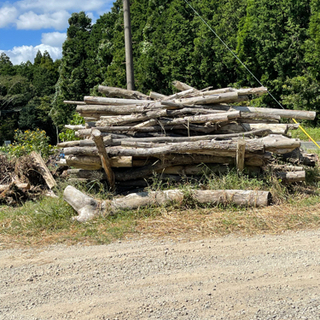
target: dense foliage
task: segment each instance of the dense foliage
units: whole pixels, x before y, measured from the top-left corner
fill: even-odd
[[[53,142],[65,123],[71,122],[75,106],[62,104],[64,100],[82,100],[83,96],[96,92],[95,88],[99,84],[126,87],[123,13],[121,0],[116,0],[110,12],[104,14],[93,24],[85,12],[73,13],[70,18],[67,39],[63,45],[63,55],[61,60],[53,62],[48,53],[38,53],[33,64],[29,62],[14,66],[5,54],[0,55],[0,108],[1,112],[0,135],[0,145],[4,140],[13,139],[14,129],[45,129]],[[215,1],[203,0],[188,0],[201,16],[255,75],[287,108],[315,110],[319,112],[320,92],[320,0],[219,0]],[[172,92],[171,81],[179,80],[199,88],[210,86],[216,88],[230,86],[255,86],[259,85],[188,5],[185,0],[131,0],[131,11],[135,80],[136,89],[146,93],[151,90],[167,94]],[[261,106],[277,106],[270,97],[266,96],[254,102]]]

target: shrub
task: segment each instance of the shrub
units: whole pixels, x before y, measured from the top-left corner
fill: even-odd
[[[38,129],[34,131],[29,130],[23,131],[19,130],[15,130],[14,143],[4,147],[1,147],[0,150],[12,156],[19,157],[26,155],[34,151],[40,153],[43,158],[47,158],[53,151],[54,149],[49,143],[49,137],[47,137],[46,132]]]

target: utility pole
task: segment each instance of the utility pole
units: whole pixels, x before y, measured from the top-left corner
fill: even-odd
[[[132,46],[131,28],[130,11],[130,7],[129,0],[123,0],[124,20],[125,45],[126,59],[126,67],[127,89],[130,90],[135,90],[134,83],[134,72],[133,67]]]

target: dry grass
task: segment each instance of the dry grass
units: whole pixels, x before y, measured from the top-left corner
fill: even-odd
[[[194,203],[186,201],[182,206],[174,205],[170,207],[148,207],[135,210],[127,210],[119,211],[115,216],[100,216],[86,223],[80,223],[69,219],[76,214],[73,210],[62,198],[63,185],[56,193],[60,194],[60,198],[44,198],[36,202],[27,201],[22,207],[14,208],[6,206],[0,206],[0,249],[18,247],[47,245],[60,243],[70,245],[81,243],[86,245],[99,244],[106,244],[118,239],[128,239],[145,237],[152,238],[195,239],[203,237],[224,236],[232,233],[240,235],[251,235],[263,233],[277,234],[289,230],[314,229],[320,227],[320,196],[318,192],[318,182],[297,184],[287,187],[283,185],[275,178],[262,183],[259,179],[249,179],[232,173],[221,179],[211,179],[212,189],[217,188],[225,189],[231,187],[249,189],[262,189],[271,191],[274,199],[274,206],[259,209],[255,208],[221,207],[201,207]],[[194,186],[188,186],[184,185],[185,191]],[[99,194],[90,194],[99,199]],[[106,196],[105,192],[101,191],[101,196]]]
[[[154,238],[188,239],[196,239],[208,237],[224,236],[230,234],[244,235],[249,236],[263,233],[278,234],[288,230],[314,229],[320,227],[320,206],[317,198],[311,197],[302,199],[292,204],[282,204],[259,209],[255,208],[240,209],[231,207],[227,208],[206,208],[180,209],[175,207],[147,208],[134,211],[124,211],[113,217],[100,217],[90,222],[82,224],[68,220],[67,225],[61,226],[61,229],[53,230],[49,228],[35,229],[25,228],[24,225],[30,225],[30,217],[20,216],[21,228],[14,230],[17,221],[13,222],[12,218],[2,219],[0,229],[0,248],[6,248],[32,246],[38,246],[62,243],[66,245],[73,245],[79,243],[86,245],[103,244],[119,239]]]
[[[209,209],[187,210],[179,212],[175,210],[166,212],[155,219],[151,218],[137,221],[135,229],[141,236],[162,238],[162,237],[195,239],[203,237],[222,236],[233,233],[240,235],[251,235],[263,233],[278,234],[288,230],[312,229],[319,228],[320,224],[320,205],[315,205],[308,207],[302,208],[298,206],[286,205],[278,205],[270,207],[257,209],[255,208],[239,210],[213,208]]]

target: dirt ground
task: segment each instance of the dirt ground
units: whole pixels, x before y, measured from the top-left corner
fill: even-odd
[[[12,249],[0,251],[0,320],[19,319],[27,320],[38,319],[244,319],[320,319],[320,230],[314,231],[292,232],[274,236],[270,235],[249,237],[232,236],[194,241],[182,240],[129,240],[101,246],[85,246],[81,244],[69,247],[58,245],[33,249]]]

